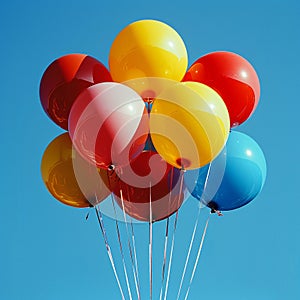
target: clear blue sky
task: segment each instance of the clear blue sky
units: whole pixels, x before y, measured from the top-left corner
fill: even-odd
[[[1,181],[0,236],[0,300],[69,300],[120,299],[119,293],[94,214],[86,222],[85,217],[87,211],[64,206],[53,199],[44,187],[40,174],[40,162],[44,149],[51,140],[63,131],[47,118],[40,105],[38,91],[41,75],[50,62],[63,55],[76,52],[89,54],[107,65],[109,49],[117,33],[127,25],[137,19],[152,18],[168,23],[181,35],[187,47],[190,64],[201,56],[211,51],[224,50],[236,52],[249,60],[255,68],[260,78],[262,91],[259,105],[253,116],[237,129],[254,137],[264,151],[268,165],[268,177],[262,193],[250,204],[240,209],[226,213],[222,218],[212,217],[201,257],[191,290],[189,299],[260,300],[300,300],[300,256],[299,185],[300,149],[299,132],[300,6],[299,1],[168,1],[98,1],[94,0],[78,1],[20,1],[12,0],[1,4],[0,17],[1,49],[1,122],[3,126],[1,134]],[[194,202],[180,214],[179,232],[176,246],[180,248],[174,266],[174,277],[180,276],[180,260],[184,260],[188,239],[191,233],[190,215],[198,203]],[[175,286],[170,286],[170,299],[176,299]],[[147,247],[140,262],[147,267]],[[108,235],[114,231],[114,225],[107,221]],[[144,239],[141,226],[137,233],[137,238]],[[158,235],[164,230],[157,226]],[[147,284],[147,280],[142,280],[142,284]]]

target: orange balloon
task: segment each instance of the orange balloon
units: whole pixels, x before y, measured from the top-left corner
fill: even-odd
[[[71,140],[68,133],[64,133],[54,139],[47,147],[43,155],[41,163],[41,172],[42,178],[49,192],[59,201],[67,205],[80,208],[94,206],[103,200],[110,194],[110,190],[106,187],[105,179],[108,175],[105,170],[100,170],[80,157],[77,152],[73,149]]]

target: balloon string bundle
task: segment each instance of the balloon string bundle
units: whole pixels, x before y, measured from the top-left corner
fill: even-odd
[[[190,257],[191,252],[194,242],[195,236],[199,222],[201,209],[203,208],[203,204],[200,202],[198,207],[198,211],[193,231],[186,259],[178,292],[176,300],[178,300],[179,299],[183,283],[186,272],[187,267]],[[207,229],[209,220],[209,215],[203,232],[201,241],[198,250],[198,252],[195,263],[194,262],[194,267],[187,292],[186,295],[185,299],[187,299],[189,292],[190,287],[192,283],[194,275],[202,249],[203,244]],[[206,191],[209,178],[211,170],[211,162],[208,166],[208,170],[205,179],[202,195],[202,197],[205,191]]]
[[[175,234],[177,226],[178,218],[178,211],[180,210],[177,210],[175,216],[174,225],[172,234],[172,238],[171,245],[170,254],[169,258],[167,275],[166,282],[164,298],[164,300],[168,299],[167,298],[169,283],[170,278],[171,268],[173,260],[173,254],[175,242]],[[183,178],[184,170],[181,170],[180,175],[180,191],[179,193],[180,195],[183,189],[183,182],[184,176]]]
[[[149,223],[149,276],[150,294],[150,300],[152,300],[153,279],[152,277],[153,275],[153,228],[152,209],[152,185],[150,181],[149,186],[150,191],[149,204],[149,214],[150,218]]]
[[[130,256],[131,265],[133,273],[136,291],[138,298],[139,300],[140,298],[140,292],[138,275],[137,266],[137,259],[133,260],[132,249],[131,244],[129,236],[129,232],[127,224],[127,219],[125,211],[123,193],[122,189],[120,189],[120,195],[122,206],[123,216],[125,221],[125,225],[127,237],[127,243]],[[127,289],[130,300],[132,300],[132,294],[127,271],[125,259],[122,242],[117,215],[114,197],[112,193],[110,196],[113,209],[117,235],[118,239],[123,268],[125,278],[127,287]],[[117,168],[112,164],[111,164],[108,169],[111,175],[115,173],[120,173],[122,172],[122,168]],[[111,190],[111,184],[110,180],[108,181],[109,187]],[[133,226],[132,228],[132,238],[134,237]],[[136,252],[135,248],[134,248],[134,252]],[[135,243],[133,243],[134,246],[135,247]]]
[[[139,279],[138,264],[136,248],[135,238],[133,224],[131,218],[130,220],[132,241],[133,246],[134,258],[135,267],[137,279],[138,287],[139,289],[138,300],[140,300],[140,286]]]
[[[121,294],[122,300],[125,300],[124,294],[119,278],[114,261],[110,247],[108,241],[106,233],[104,226],[102,214],[98,207],[96,206],[95,205],[95,210],[100,229],[104,240],[107,252],[115,277]]]
[[[160,292],[160,298],[158,299],[162,299],[163,287],[165,277],[165,273],[167,257],[167,249],[168,243],[169,227],[170,217],[168,217],[166,221],[165,239],[164,246],[163,256],[162,273],[161,287]]]
[[[127,237],[127,243],[130,256],[131,265],[132,267],[135,285],[136,291],[138,298],[138,300],[140,300],[140,289],[139,278],[137,260],[135,242],[135,238],[132,220],[130,219],[131,230],[131,234],[129,233],[127,217],[126,216],[124,204],[123,193],[121,189],[120,191],[121,198],[122,204],[122,208],[126,231]],[[132,242],[130,241],[130,235],[132,239]],[[120,242],[122,241],[119,238]]]
[[[177,210],[175,217],[173,229],[172,236],[171,246],[169,258],[168,265],[167,275],[166,279],[166,283],[164,296],[164,300],[168,299],[167,298],[167,296],[169,284],[170,275],[171,271],[171,267],[173,259],[173,253],[175,241],[175,234],[177,226],[178,216],[178,212]]]
[[[179,299],[183,284],[186,272],[190,257],[191,252],[194,242],[195,236],[199,222],[201,209],[203,208],[203,206],[200,202],[197,216],[195,222],[191,239],[184,266],[178,292],[177,295],[177,300]],[[170,275],[171,271],[170,273],[172,263],[174,243],[175,239],[175,233],[177,225],[178,217],[178,211],[177,211],[174,223],[172,242],[170,258],[169,265],[167,281],[164,299],[165,300],[167,299],[167,295]],[[191,279],[190,280],[190,286],[192,283],[197,264],[201,254],[202,248],[208,225],[209,216],[202,235],[202,238],[199,246],[198,253],[195,264],[194,263],[194,268]],[[204,192],[206,188],[211,166],[209,164],[209,168],[206,177],[204,187]],[[168,219],[166,225],[166,238],[167,236],[169,217]],[[163,285],[161,288],[160,299],[162,299],[162,291]],[[189,286],[187,293],[188,295],[189,291]]]
[[[112,266],[117,283],[118,284],[122,299],[125,300],[124,292],[123,292],[117,272],[112,253],[108,241],[101,211],[97,205],[95,207],[97,218],[106,247],[108,256]],[[137,260],[135,242],[134,231],[132,221],[130,221],[133,241],[133,252],[131,248],[130,241],[128,241],[128,248],[130,255],[131,262],[133,266],[133,271],[137,292],[137,296],[139,300],[141,299],[139,285]],[[197,228],[202,207],[200,204],[198,213],[194,227],[183,271],[178,293],[176,299],[178,300],[180,295],[191,251],[194,241],[195,234]],[[178,219],[178,213],[176,213],[172,235],[172,244],[169,258],[167,280],[164,297],[164,300],[167,300],[167,295],[173,257],[173,253],[175,241],[175,235]],[[197,256],[189,283],[188,289],[185,296],[185,300],[187,299],[192,283],[201,253],[209,222],[209,216],[208,216],[198,250]],[[163,285],[165,274],[165,269],[167,257],[167,244],[170,218],[166,218],[166,226],[163,261],[162,274],[162,284],[160,292],[160,299],[162,299],[163,289]],[[116,224],[118,238],[122,259],[124,275],[125,275],[129,298],[132,299],[132,296],[127,271],[119,227],[120,226]],[[153,253],[152,249],[153,239],[153,229],[149,230],[149,269],[152,269],[152,257]],[[150,281],[150,299],[152,299],[152,284],[151,279],[153,270],[149,271]],[[150,229],[150,226],[153,222],[148,224]],[[128,230],[126,235],[129,235]],[[125,222],[127,224],[126,219]]]
[[[168,244],[169,228],[170,217],[167,217],[166,223],[165,238],[163,255],[162,274],[161,286],[160,293],[160,300],[162,299],[163,288],[165,276],[165,272],[167,259],[167,248]],[[173,180],[174,170],[174,166],[171,170],[171,175],[170,186],[169,197],[168,202],[169,206],[168,210],[170,210],[170,203],[171,199],[172,191],[171,187],[173,186]]]
[[[193,231],[189,247],[184,267],[182,274],[182,277],[180,283],[178,292],[177,297],[176,299],[178,300],[180,295],[184,279],[186,272],[187,266],[189,261],[192,248],[194,241],[195,236],[198,225],[201,209],[201,205],[199,205],[198,214],[198,216],[197,216]]]
[[[188,297],[192,283],[198,263],[202,250],[203,245],[205,237],[206,237],[207,227],[208,229],[209,219],[210,215],[209,215],[206,222],[204,230],[202,236],[201,241],[199,246],[197,255],[196,259],[192,273],[189,283],[189,284],[184,300],[186,300]]]
[[[128,292],[130,300],[132,300],[132,297],[130,285],[128,277],[128,275],[125,260],[122,243],[120,231],[118,222],[116,210],[115,206],[115,202],[112,195],[111,196],[111,200],[114,211],[115,217],[115,222],[116,226],[117,234],[120,250],[122,262],[125,278]]]
[[[162,298],[163,291],[164,285],[165,275],[167,260],[167,252],[169,237],[169,229],[170,217],[168,217],[166,221],[165,239],[164,246],[163,256],[162,271],[162,277],[161,284],[160,295],[159,299],[161,300]],[[171,197],[171,193],[170,193],[169,197]],[[175,228],[177,227],[175,226],[174,226]],[[177,217],[177,212],[176,215]],[[174,234],[174,229],[173,232]],[[176,217],[175,218],[176,220]]]

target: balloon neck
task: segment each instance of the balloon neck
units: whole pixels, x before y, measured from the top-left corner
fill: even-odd
[[[152,97],[143,97],[144,102],[146,102],[148,104],[152,104],[154,102],[154,98]]]
[[[149,104],[153,103],[154,100],[156,96],[156,92],[154,90],[148,89],[150,90],[144,90],[141,94],[142,99],[143,97],[144,102],[148,103]]]
[[[117,176],[121,176],[123,174],[123,170],[122,166],[118,166],[111,164],[113,165],[110,165],[107,169],[108,172],[110,176],[116,174]]]
[[[181,170],[184,170],[191,165],[191,161],[189,159],[183,158],[177,158],[176,161],[176,163]]]
[[[212,201],[210,201],[207,205],[211,210],[210,214],[211,212],[211,214],[215,213],[219,216],[223,216],[223,215],[219,209],[218,211],[218,204],[216,202]]]
[[[107,169],[109,170],[107,171],[114,171],[116,167],[114,164],[110,164],[112,165],[109,165]]]
[[[91,196],[87,199],[89,203],[89,206],[87,207],[91,208],[95,207],[99,202],[97,198],[96,194],[93,196]]]

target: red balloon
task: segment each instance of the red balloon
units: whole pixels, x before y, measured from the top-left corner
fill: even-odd
[[[239,125],[249,118],[257,106],[260,95],[260,85],[258,77],[253,67],[246,59],[235,53],[222,51],[224,52],[213,52],[201,57],[193,63],[187,72],[183,80],[184,81],[194,81],[202,83],[212,88],[221,96],[227,107],[230,116],[231,128]]]
[[[122,168],[119,177],[118,184],[115,184],[112,191],[119,206],[130,216],[141,221],[158,221],[166,218],[178,210],[183,202],[184,198],[184,191],[181,171],[165,162],[160,155],[153,151],[143,151],[138,157],[131,162],[129,166]],[[152,219],[150,213],[150,200],[151,201]]]
[[[68,131],[68,119],[71,107],[78,95],[86,88],[94,84],[102,82],[112,81],[110,74],[106,67],[101,62],[90,56],[83,54],[68,54],[57,59],[50,64],[43,74],[40,84],[40,99],[43,108],[49,117],[58,125]]]
[[[143,151],[147,137],[149,133],[149,117],[142,98],[132,89],[122,84],[113,82],[105,82],[96,84],[84,90],[77,98],[71,109],[69,117],[69,132],[73,145],[80,155],[92,163],[101,168],[107,169],[113,165],[117,167],[128,165],[131,160]]]

